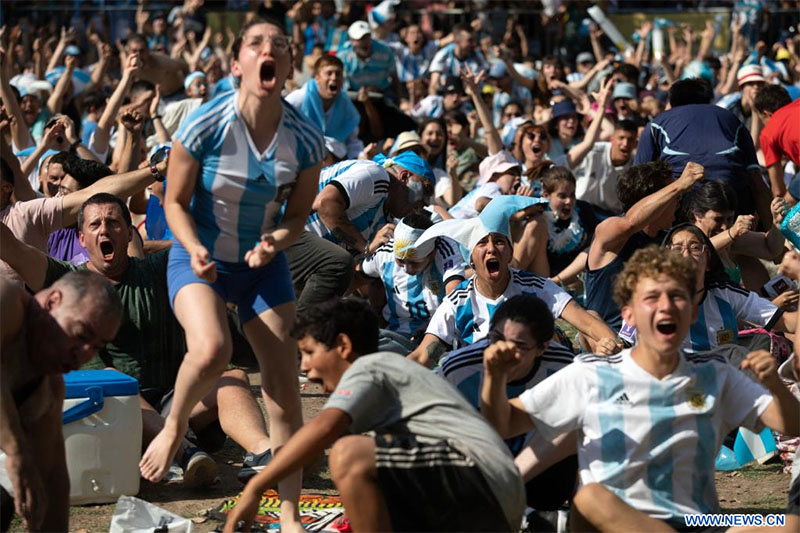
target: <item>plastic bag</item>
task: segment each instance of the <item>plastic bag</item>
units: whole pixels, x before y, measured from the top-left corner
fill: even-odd
[[[113,514],[109,533],[193,533],[193,526],[191,520],[184,518],[138,498],[126,496],[121,496],[118,501]]]

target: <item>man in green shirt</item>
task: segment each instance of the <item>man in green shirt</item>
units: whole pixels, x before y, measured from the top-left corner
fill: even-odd
[[[78,213],[79,238],[89,255],[89,262],[76,267],[67,262],[55,260],[36,249],[17,240],[5,225],[0,225],[0,258],[17,271],[32,290],[37,291],[50,285],[66,273],[76,269],[93,271],[103,276],[115,286],[124,310],[122,324],[116,336],[85,368],[113,367],[138,379],[141,389],[144,447],[160,431],[171,397],[171,388],[186,350],[184,333],[170,309],[166,280],[169,252],[165,250],[139,259],[127,256],[127,246],[135,232],[127,206],[117,197],[105,192],[89,197]],[[245,481],[264,466],[271,456],[269,440],[261,411],[250,392],[247,375],[240,370],[229,370],[222,375],[213,391],[195,406],[189,426],[208,447],[223,444],[214,434],[221,430],[246,449],[245,464],[239,476]],[[196,486],[212,481],[216,471],[216,465],[208,455],[184,438],[178,456],[184,471],[184,483],[188,486]]]

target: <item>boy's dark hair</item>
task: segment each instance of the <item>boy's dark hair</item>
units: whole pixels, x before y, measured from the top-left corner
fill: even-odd
[[[452,32],[452,33],[455,37],[459,32],[463,31],[469,33],[474,33],[474,32],[472,28],[469,24],[463,23],[459,23],[454,26]]]
[[[63,168],[66,166],[67,162],[73,159],[77,159],[76,155],[68,151],[62,151],[53,155],[47,162],[47,167],[54,163],[61,164]],[[67,173],[66,168],[64,168],[64,172]]]
[[[422,229],[424,230],[430,228],[433,224],[432,220],[427,215],[420,213],[413,213],[408,215],[402,219],[403,223],[415,229]]]
[[[137,33],[130,35],[127,40],[127,43],[134,41],[140,42],[146,46],[147,44],[147,38],[142,34]]]
[[[131,101],[140,94],[149,91],[155,91],[155,86],[152,82],[145,80],[138,80],[131,85],[129,94]]]
[[[784,87],[777,85],[769,84],[760,89],[754,100],[754,105],[757,110],[762,113],[767,112],[774,113],[779,109],[791,103],[792,99]]]
[[[343,71],[344,70],[344,66],[342,62],[338,57],[329,55],[323,55],[316,61],[313,67],[313,76],[315,76],[319,73],[321,69],[327,66],[333,66],[338,68]]]
[[[490,327],[493,329],[507,320],[521,324],[527,328],[534,340],[538,343],[540,348],[554,336],[554,319],[551,311],[547,304],[538,297],[528,294],[521,294],[513,297],[500,305],[492,317]]]
[[[669,102],[673,108],[685,105],[698,104],[710,104],[713,98],[713,92],[711,86],[707,81],[697,78],[688,78],[676,82],[669,88]]]
[[[638,134],[638,127],[634,121],[627,119],[622,119],[620,120],[616,120],[614,126],[614,130],[621,130],[629,132],[634,134]]]
[[[270,14],[262,13],[252,19],[244,25],[235,39],[232,46],[232,59],[238,60],[238,58],[242,43],[244,34],[252,27],[256,25],[265,23],[273,25],[279,28],[284,36],[288,36],[285,24],[279,19]]]
[[[66,159],[63,163],[64,172],[69,175],[78,182],[80,189],[86,188],[100,179],[113,174],[113,171],[107,166],[97,161],[85,159],[73,156]]]
[[[379,322],[377,316],[365,301],[353,298],[340,298],[330,300],[320,305],[310,307],[298,313],[296,321],[291,333],[292,337],[298,340],[308,336],[330,348],[334,347],[338,334],[345,334],[350,338],[355,352],[359,355],[365,355],[378,351]]]
[[[455,122],[459,124],[463,127],[468,128],[469,124],[468,120],[466,116],[463,112],[456,110],[452,110],[444,113],[443,118],[445,123],[450,122]]]
[[[625,77],[627,81],[633,84],[638,87],[638,84],[640,72],[638,68],[632,64],[626,63],[622,63],[617,67],[613,69],[612,74],[620,74]]]
[[[656,192],[670,183],[673,177],[671,165],[661,160],[658,160],[630,167],[621,175],[617,184],[618,197],[623,206],[625,212],[642,199]]]
[[[105,94],[101,91],[93,91],[84,96],[83,102],[83,107],[84,111],[90,111],[93,107],[96,111],[102,108],[106,105],[106,98]]]
[[[82,204],[77,217],[77,227],[79,231],[82,231],[84,220],[84,213],[87,206],[92,205],[97,205],[116,204],[120,209],[127,226],[129,229],[132,225],[132,218],[127,206],[122,200],[110,193],[101,192],[94,195],[89,198]]]

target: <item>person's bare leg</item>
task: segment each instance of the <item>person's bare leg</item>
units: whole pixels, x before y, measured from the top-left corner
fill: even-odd
[[[632,531],[669,532],[676,531],[663,521],[653,518],[642,512],[636,510],[603,486],[597,483],[590,483],[582,487],[573,498],[573,509],[596,531]],[[587,529],[576,529],[575,526],[580,527],[580,518],[575,517],[573,531],[581,531]]]
[[[144,398],[140,396],[140,404],[142,416],[142,449],[144,450],[163,428],[165,420],[158,411],[147,402]],[[180,456],[185,448],[192,445],[184,436],[181,441],[175,455]]]
[[[157,482],[166,474],[187,429],[190,414],[195,405],[212,388],[229,361],[232,353],[232,343],[224,303],[211,287],[200,283],[194,283],[181,288],[175,298],[175,315],[185,331],[188,351],[179,369],[176,381],[172,407],[162,429],[149,445],[139,464],[142,476],[149,481]]]
[[[295,318],[295,302],[289,302],[263,312],[257,317],[244,324],[243,330],[259,362],[262,386],[262,394],[269,419],[269,434],[273,448],[273,453],[279,453],[281,446],[303,425],[296,360],[297,356],[296,343],[289,334]],[[281,500],[281,530],[302,532],[299,516],[298,504],[302,481],[302,470],[299,470],[279,483],[278,487]]]
[[[247,375],[244,371],[237,369],[225,371],[217,382],[215,389],[208,393],[195,407],[190,416],[190,424],[196,432],[218,419],[224,433],[248,452],[257,454],[265,451],[270,447],[270,443],[263,415],[255,399],[251,393],[249,380]]]
[[[375,443],[373,438],[364,436],[348,436],[338,439],[332,448],[329,459],[329,466],[332,478],[340,494],[350,522],[354,531],[392,531],[388,508],[379,485],[375,457]]]

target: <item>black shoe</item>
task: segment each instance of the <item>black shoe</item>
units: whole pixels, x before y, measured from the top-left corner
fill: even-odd
[[[263,470],[272,459],[272,451],[268,449],[260,454],[246,453],[244,456],[243,461],[243,465],[237,476],[238,480],[243,484],[245,484],[258,473]]]

